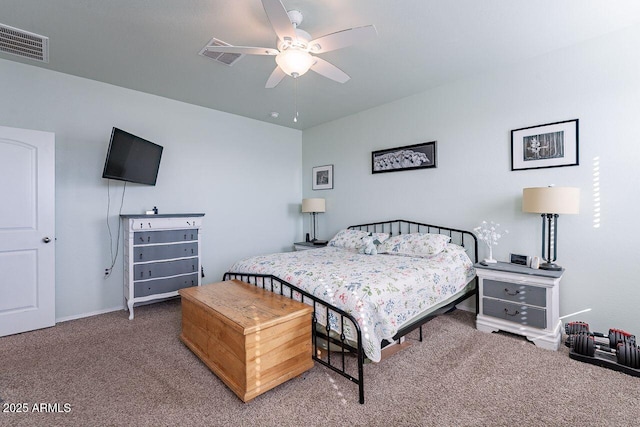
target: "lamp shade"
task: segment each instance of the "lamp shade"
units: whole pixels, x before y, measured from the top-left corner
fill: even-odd
[[[523,188],[522,208],[523,212],[547,214],[579,214],[579,209],[580,189],[572,187],[537,187],[533,188]]]
[[[325,199],[321,198],[309,198],[302,200],[302,213],[325,212]]]

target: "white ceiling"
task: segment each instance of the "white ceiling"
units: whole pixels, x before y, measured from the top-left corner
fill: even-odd
[[[305,17],[300,27],[314,38],[348,28],[371,24],[377,27],[377,40],[320,55],[352,76],[344,85],[310,72],[299,78],[297,100],[299,120],[294,124],[294,80],[288,76],[275,89],[265,89],[264,84],[275,66],[274,56],[246,56],[230,68],[197,54],[213,36],[234,45],[276,47],[276,38],[259,0],[0,0],[0,23],[50,37],[50,61],[47,65],[0,52],[0,57],[277,124],[298,129],[304,129],[424,91],[450,81],[504,67],[626,27],[640,23],[640,0],[282,0],[286,9],[299,9]],[[273,110],[281,114],[275,119],[269,115]]]

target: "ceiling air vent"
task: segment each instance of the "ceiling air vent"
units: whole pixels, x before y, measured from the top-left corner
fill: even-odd
[[[49,62],[49,38],[2,24],[0,24],[0,52],[7,53],[47,63]]]
[[[231,46],[231,45],[215,38],[212,38],[209,42],[199,53],[199,55],[204,56],[226,65],[231,66],[245,56],[244,54],[226,53],[217,52],[206,49],[212,46]]]

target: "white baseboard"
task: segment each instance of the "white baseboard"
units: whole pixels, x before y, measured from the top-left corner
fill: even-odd
[[[117,306],[119,307],[114,307],[97,311],[70,316],[58,318],[56,318],[56,323],[59,323],[82,318],[98,315],[125,309],[124,306]]]

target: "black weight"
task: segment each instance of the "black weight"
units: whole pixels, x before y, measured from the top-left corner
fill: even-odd
[[[566,334],[570,335],[579,333],[588,332],[589,332],[589,326],[586,322],[576,321],[575,322],[571,322],[566,324],[565,326],[565,330]]]
[[[629,365],[630,367],[633,366],[637,367],[638,363],[637,364],[638,360],[637,349],[635,348],[630,346],[626,346],[627,350]]]
[[[627,344],[622,344],[622,343],[617,346],[617,360],[619,364],[626,366],[630,366],[629,355],[630,351],[630,346]]]
[[[589,356],[594,356],[595,352],[595,347],[594,338],[584,333],[580,334],[573,335],[573,341],[572,343],[574,351],[579,354]]]
[[[640,348],[637,347],[628,343],[620,343],[617,348],[617,360],[620,364],[636,369],[640,368]]]
[[[596,347],[595,342],[595,340],[593,336],[587,336],[586,345],[586,349],[587,353],[586,354],[590,356],[594,356],[595,354]]]
[[[617,353],[616,351],[617,358],[617,362],[622,365],[627,366],[626,361],[627,363],[627,358],[625,352],[627,351],[625,350],[626,344],[621,343],[616,347]]]
[[[587,332],[580,332],[569,335],[567,338],[566,343],[567,347],[574,348],[575,350],[576,345],[576,341],[577,337],[587,337],[591,335]],[[580,345],[582,345],[583,341],[582,340]]]
[[[636,339],[635,336],[625,331],[618,329],[610,329],[608,334],[609,342],[609,346],[613,349],[615,349],[619,343],[628,343],[635,347],[636,343]]]

